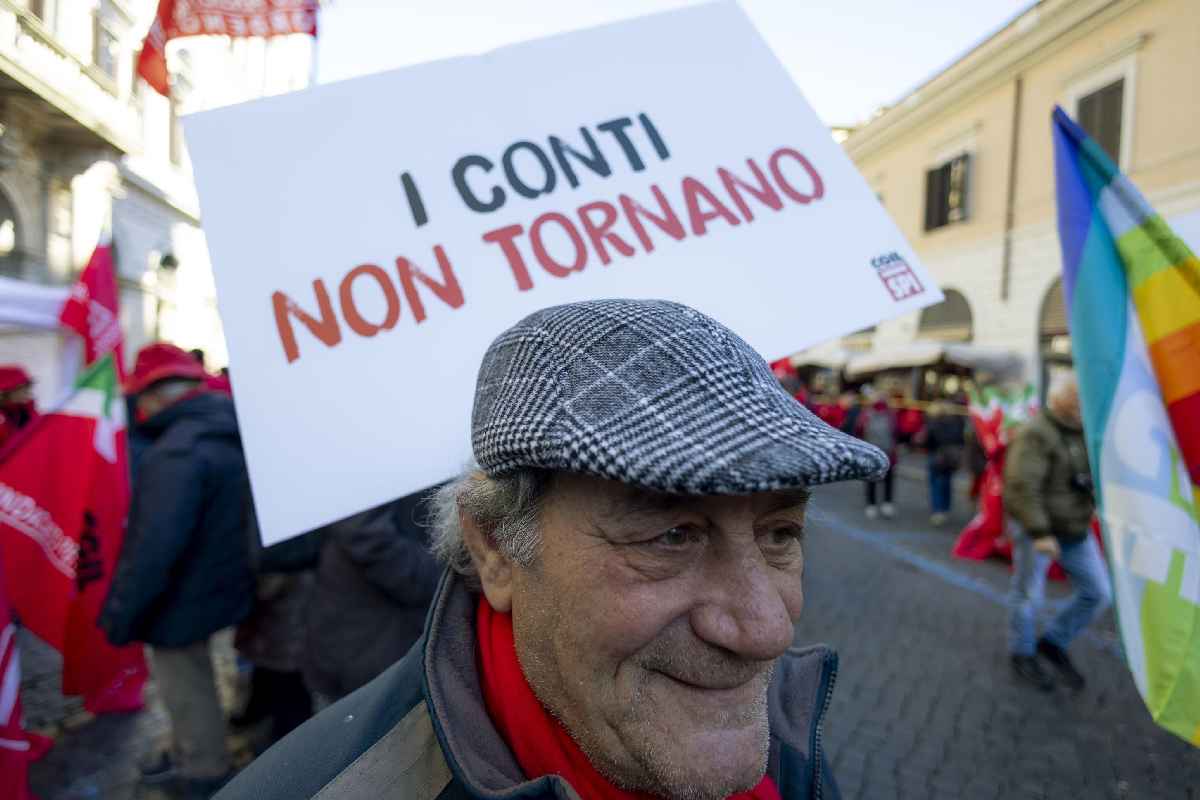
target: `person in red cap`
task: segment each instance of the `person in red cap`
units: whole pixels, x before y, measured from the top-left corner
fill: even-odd
[[[33,381],[25,369],[17,365],[0,365],[0,449],[4,446],[15,433],[33,421],[38,415],[32,391]]]
[[[99,623],[114,646],[139,641],[152,645],[154,674],[172,725],[172,746],[142,767],[144,783],[173,783],[187,795],[207,796],[230,778],[233,769],[225,741],[226,724],[218,697],[209,644],[213,634],[246,618],[253,602],[253,580],[245,519],[248,481],[232,399],[205,387],[205,368],[184,350],[162,342],[142,348],[124,390],[135,398],[137,431],[147,441],[134,482],[126,537]]]

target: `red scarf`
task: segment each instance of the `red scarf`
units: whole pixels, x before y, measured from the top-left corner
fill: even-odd
[[[615,786],[594,768],[581,749],[559,722],[545,710],[526,681],[516,654],[511,615],[495,612],[481,595],[477,616],[478,653],[484,700],[491,719],[514,754],[524,774],[531,780],[551,774],[563,777],[582,798],[589,800],[653,800],[653,795],[625,791]],[[781,800],[776,786],[767,775],[749,792],[732,795],[728,800]]]

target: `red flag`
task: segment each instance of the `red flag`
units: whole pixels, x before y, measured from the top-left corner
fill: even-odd
[[[175,38],[198,35],[222,35],[235,38],[250,37],[264,38],[295,33],[316,36],[317,0],[261,0],[255,3],[231,2],[227,0],[160,0],[156,16],[144,41],[138,58],[137,73],[154,89],[165,96],[169,95],[169,83],[165,55],[166,43]]]
[[[98,627],[97,620],[122,543],[129,496],[128,464],[126,455],[125,408],[111,353],[81,374],[75,391],[63,406],[38,418],[0,465],[0,542],[10,599],[28,628],[63,654],[63,692],[84,695],[86,707],[95,712],[141,708],[141,690],[147,673],[140,645],[117,648],[109,645]]]
[[[98,244],[60,313],[60,323],[83,337],[85,344],[85,364],[91,364],[104,355],[114,352],[118,378],[123,378],[123,351],[118,309],[118,297],[111,243],[106,235]]]
[[[7,800],[35,800],[28,789],[27,772],[29,763],[38,759],[50,749],[52,741],[45,737],[25,731],[22,726],[22,709],[19,697],[20,673],[16,637],[16,629],[5,592],[2,574],[0,569],[0,798]]]

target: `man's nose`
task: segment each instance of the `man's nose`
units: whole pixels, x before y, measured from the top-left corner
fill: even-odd
[[[759,558],[748,555],[737,559],[724,560],[706,571],[706,600],[695,607],[690,616],[693,632],[703,640],[749,660],[772,660],[782,655],[794,640],[794,621],[785,602],[783,580],[794,581],[797,605],[800,593],[799,576],[786,577],[777,575]]]

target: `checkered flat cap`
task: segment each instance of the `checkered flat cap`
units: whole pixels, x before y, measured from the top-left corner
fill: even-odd
[[[784,391],[761,356],[729,329],[687,306],[666,301],[613,299],[573,303],[539,310],[500,335],[485,354],[477,381],[472,426],[474,456],[485,473],[497,477],[526,467],[584,473],[662,492],[692,495],[736,495],[882,476],[889,458],[878,448],[829,427]]]

